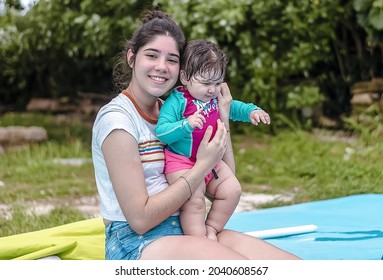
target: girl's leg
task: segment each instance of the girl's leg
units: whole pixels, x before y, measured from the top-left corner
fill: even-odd
[[[208,238],[215,239],[216,241],[216,234],[221,231],[233,213],[238,204],[242,190],[239,182],[226,163],[221,160],[219,167],[216,171],[217,171],[218,179],[212,178],[207,187],[207,191],[208,195],[214,197],[211,207],[206,220],[207,234]]]
[[[235,251],[249,259],[277,260],[296,260],[300,259],[300,258],[273,245],[263,240],[238,232],[224,229],[217,235],[219,243]]]
[[[206,237],[205,216],[206,212],[205,193],[205,184],[203,183],[197,188],[193,194],[189,199],[181,208],[180,215],[180,221],[183,231],[185,235],[201,236]],[[169,183],[171,184],[184,174],[186,170],[181,170],[166,175]]]
[[[245,234],[229,230],[224,230],[218,233],[218,242],[203,237],[191,236],[169,236],[160,238],[147,246],[143,251],[141,255],[141,259],[146,260],[193,260],[202,260],[206,259],[217,260],[222,260],[226,259],[233,260],[255,259],[264,260],[299,260],[298,257],[283,250],[267,242]]]
[[[209,260],[207,259],[216,260],[222,260],[226,259],[231,260],[242,260],[246,259],[243,255],[215,241],[209,240],[208,238],[193,236],[171,236],[163,237],[149,244],[142,252],[140,259],[145,260],[161,260],[159,259],[168,260]]]

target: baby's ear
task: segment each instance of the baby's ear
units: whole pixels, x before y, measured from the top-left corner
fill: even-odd
[[[186,85],[187,81],[187,79],[186,74],[184,70],[180,70],[180,80],[183,85]]]

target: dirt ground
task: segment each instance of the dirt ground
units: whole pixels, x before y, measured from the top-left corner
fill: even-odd
[[[32,214],[41,215],[49,213],[52,210],[59,205],[66,206],[71,206],[81,211],[86,217],[91,218],[100,217],[99,200],[97,195],[94,196],[82,197],[78,199],[52,199],[44,201],[35,201],[29,202],[25,205],[28,210],[28,213]],[[277,195],[263,194],[259,194],[243,193],[240,200],[235,212],[240,212],[251,211],[257,209],[261,204],[269,203],[276,200],[289,201],[291,198],[285,196]],[[8,206],[4,204],[0,204],[0,217],[11,219],[10,214],[8,210]],[[211,205],[207,200],[207,208]]]

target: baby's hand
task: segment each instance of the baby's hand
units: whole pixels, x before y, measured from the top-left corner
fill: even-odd
[[[270,122],[270,117],[268,113],[267,113],[263,110],[253,110],[250,115],[250,119],[252,124],[257,125],[261,122],[264,124],[269,125],[271,121]]]
[[[190,125],[194,130],[194,128],[198,128],[202,129],[203,125],[203,124],[206,120],[204,116],[200,114],[202,112],[203,108],[204,107],[201,107],[192,115],[187,118]]]

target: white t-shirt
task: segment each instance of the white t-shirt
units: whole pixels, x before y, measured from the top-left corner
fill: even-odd
[[[168,187],[168,183],[164,174],[164,144],[157,139],[155,132],[155,124],[151,124],[142,117],[128,97],[121,93],[100,109],[94,122],[92,134],[92,155],[95,173],[96,183],[100,198],[101,214],[103,218],[112,221],[126,221],[113,189],[113,188],[102,152],[101,146],[106,137],[115,129],[123,129],[132,135],[137,141],[147,188],[148,194],[152,195],[159,192]]]

